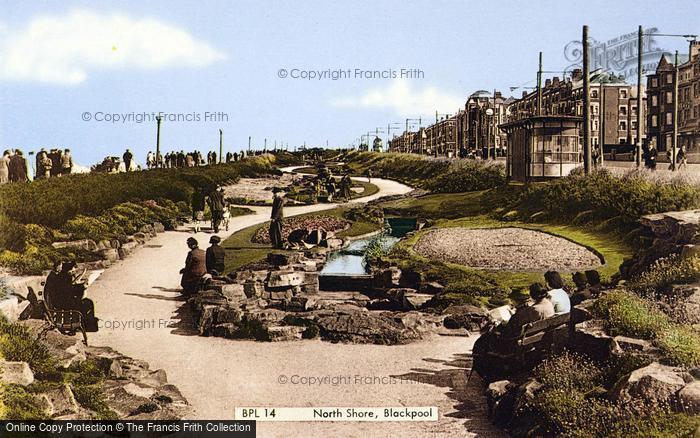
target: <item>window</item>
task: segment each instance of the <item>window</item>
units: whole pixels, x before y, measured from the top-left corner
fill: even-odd
[[[621,89],[620,92],[620,98],[625,99],[628,97],[628,94],[626,89]]]
[[[673,74],[671,73],[667,73],[666,76],[666,83],[669,84],[673,83]]]
[[[619,114],[625,116],[627,115],[627,106],[623,105],[619,107]]]
[[[651,81],[651,87],[658,87],[658,79],[656,78],[652,78]]]
[[[620,121],[619,126],[619,130],[622,131],[626,131],[627,129],[627,122],[625,121]]]
[[[656,95],[652,95],[651,98],[651,103],[654,107],[658,105],[658,96]]]
[[[619,138],[619,144],[625,144],[627,143],[627,139],[625,138]]]
[[[635,130],[637,129],[637,121],[632,121],[630,125],[630,129]]]
[[[593,89],[592,91],[591,89],[591,98],[598,98],[598,91],[597,89]]]
[[[657,127],[658,125],[658,116],[656,115],[652,115],[651,118],[651,123],[652,127]]]
[[[673,94],[671,91],[667,91],[666,94],[666,103],[668,104],[673,103]]]
[[[667,112],[666,115],[666,125],[671,125],[673,122],[673,115],[671,112]]]
[[[595,104],[592,104],[591,107],[591,111],[593,115],[597,115],[599,112],[599,105]]]

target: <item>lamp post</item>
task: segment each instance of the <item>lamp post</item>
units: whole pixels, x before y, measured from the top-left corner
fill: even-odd
[[[157,125],[157,130],[156,149],[156,167],[160,167],[160,134],[162,118],[160,115],[156,117]]]
[[[486,135],[487,140],[486,145],[487,151],[486,155],[486,159],[492,158],[491,157],[491,143],[490,139],[491,137],[487,131],[487,137]],[[487,108],[485,112],[487,116],[489,116],[492,120],[494,119],[495,111],[491,108]],[[495,160],[495,149],[496,145],[494,143],[494,157],[493,157]],[[494,126],[494,123],[492,123],[487,126]]]

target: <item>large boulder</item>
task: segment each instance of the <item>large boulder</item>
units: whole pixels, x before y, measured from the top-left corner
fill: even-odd
[[[317,321],[322,337],[327,340],[360,343],[369,343],[389,345],[402,344],[418,339],[419,335],[414,331],[407,328],[402,324],[387,316],[358,311],[319,317]]]
[[[34,376],[27,362],[17,362],[0,360],[0,382],[7,384],[15,384],[25,386],[32,384],[34,381]]]
[[[446,328],[453,329],[458,329],[463,328],[473,332],[478,332],[487,320],[487,312],[483,309],[479,307],[471,305],[454,305],[446,308],[442,313],[445,317],[443,321]]]
[[[0,301],[0,314],[5,316],[8,321],[13,322],[17,321],[25,309],[30,305],[29,301],[20,298],[16,296],[11,296]]]
[[[577,324],[574,329],[572,343],[572,348],[576,351],[594,359],[598,361],[604,361],[610,358],[614,345],[613,337],[607,334],[607,325],[606,321],[598,319],[593,319]]]
[[[94,240],[88,239],[83,239],[81,240],[72,241],[54,242],[52,243],[52,247],[58,249],[70,248],[71,249],[77,249],[90,251],[94,251],[98,249],[98,245]]]
[[[683,388],[686,384],[680,371],[676,368],[653,362],[648,366],[635,370],[618,381],[609,394],[613,400],[623,403],[628,403],[638,399],[647,404],[663,405],[676,403],[675,396],[677,392]]]

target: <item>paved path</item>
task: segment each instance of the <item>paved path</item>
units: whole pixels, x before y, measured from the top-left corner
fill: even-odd
[[[341,406],[435,406],[439,408],[440,421],[415,423],[257,423],[260,437],[303,436],[307,437],[352,436],[494,436],[498,433],[484,420],[484,399],[478,378],[474,378],[466,389],[465,375],[466,356],[474,339],[442,336],[403,346],[335,344],[313,340],[290,342],[266,343],[197,336],[193,333],[179,293],[179,270],[183,265],[187,250],[185,239],[193,234],[187,229],[162,233],[134,252],[132,256],[108,269],[88,290],[88,294],[96,303],[96,313],[102,320],[102,330],[89,336],[91,344],[110,346],[127,355],[148,361],[154,369],[166,369],[170,383],[177,385],[196,410],[195,417],[201,419],[232,419],[235,406],[310,407]],[[222,238],[240,229],[267,221],[270,208],[256,206],[254,215],[234,218],[229,233],[220,233]],[[380,187],[380,193],[364,200],[386,195],[404,193],[411,189],[396,182],[374,178],[372,182]],[[334,378],[341,384],[313,385],[295,384],[291,381],[310,376]],[[331,208],[335,205],[323,204],[284,209],[288,216]],[[199,233],[194,236],[203,244],[208,242],[209,234]],[[396,381],[388,381],[389,376],[404,376]],[[285,378],[289,379],[285,385],[279,382]]]

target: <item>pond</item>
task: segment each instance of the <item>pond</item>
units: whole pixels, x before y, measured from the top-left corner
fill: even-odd
[[[363,275],[367,274],[367,268],[364,260],[364,256],[368,245],[373,242],[378,242],[384,251],[388,251],[404,236],[409,232],[415,230],[416,224],[416,218],[391,218],[385,220],[385,228],[381,234],[354,240],[342,249],[332,252],[328,257],[325,265],[320,274],[321,276],[328,275],[334,276],[345,275],[351,276],[356,275]]]

